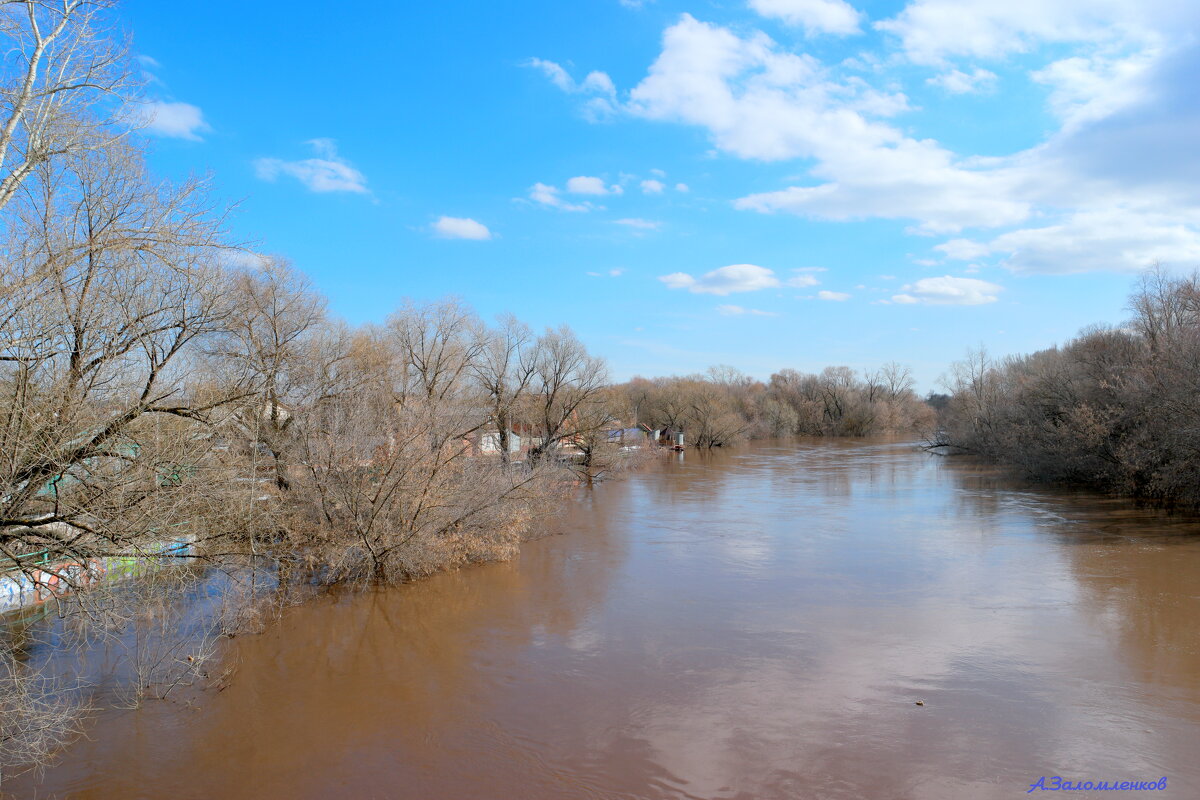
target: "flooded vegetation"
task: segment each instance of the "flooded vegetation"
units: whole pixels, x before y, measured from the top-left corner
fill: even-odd
[[[821,436],[863,436],[932,431],[934,424],[935,410],[916,395],[911,369],[894,362],[860,372],[845,366],[826,367],[819,374],[807,374],[788,367],[770,375],[765,384],[728,365],[713,366],[703,375],[637,378],[616,387],[614,394],[639,421],[659,429],[685,431],[688,445],[704,448],[726,446],[747,438],[766,438],[796,435]]]
[[[1132,317],[1124,326],[1093,326],[1063,345],[1031,354],[995,359],[980,349],[953,366],[935,443],[1010,464],[1035,480],[1090,486],[1107,492],[1153,499],[1200,510],[1200,403],[1195,390],[1200,373],[1200,272],[1178,277],[1156,268],[1143,274],[1129,301]]]
[[[551,536],[525,545],[515,561],[463,569],[407,585],[326,597],[292,608],[261,635],[228,640],[222,659],[237,670],[227,689],[103,714],[39,781],[27,775],[7,787],[17,796],[59,797],[732,798],[999,798],[1020,795],[1039,778],[1130,781],[1168,779],[1167,797],[1196,797],[1200,782],[1194,751],[1200,724],[1200,521],[1104,497],[1029,487],[973,460],[931,456],[906,441],[835,440],[769,441],[654,463],[625,480],[603,484],[577,498]]]

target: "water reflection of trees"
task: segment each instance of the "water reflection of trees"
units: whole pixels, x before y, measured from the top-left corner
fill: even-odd
[[[1034,527],[1056,545],[1081,593],[1080,608],[1096,625],[1110,629],[1115,638],[1115,648],[1139,681],[1175,687],[1189,687],[1194,698],[1200,702],[1200,647],[1200,599],[1195,588],[1200,585],[1200,517],[1130,500],[1075,489],[1055,490],[1023,481],[1004,468],[957,456],[938,466],[953,477],[959,487],[958,502],[975,518],[992,521],[994,531],[1003,525],[1006,512],[1015,524]]]
[[[789,494],[802,491],[825,497],[844,497],[863,490],[886,492],[908,484],[912,471],[929,458],[906,440],[881,437],[864,440],[795,437],[787,439],[753,441],[741,447],[687,453],[685,458],[661,465],[656,489],[665,500],[703,503],[712,506],[720,506],[751,493],[768,497],[773,492]]]

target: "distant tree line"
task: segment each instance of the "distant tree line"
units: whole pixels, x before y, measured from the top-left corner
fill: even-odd
[[[798,435],[821,436],[862,436],[900,432],[914,432],[931,427],[934,410],[916,395],[910,369],[893,362],[861,375],[847,366],[829,367],[817,374],[805,374],[789,368],[771,375],[766,384],[725,365],[710,368],[706,374],[648,379],[637,377],[618,387],[631,418],[652,428],[683,432],[687,445],[702,448],[725,446],[744,439]]]
[[[930,443],[1013,465],[1032,479],[1085,485],[1113,493],[1200,507],[1200,275],[1174,276],[1156,268],[1143,275],[1130,299],[1131,320],[1120,326],[1093,326],[1066,344],[1027,355],[995,359],[980,349],[952,367],[947,382],[950,393]]]

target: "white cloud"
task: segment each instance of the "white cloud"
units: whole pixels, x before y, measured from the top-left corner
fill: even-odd
[[[939,74],[926,80],[927,84],[941,87],[950,94],[965,94],[986,91],[994,87],[997,80],[996,74],[988,70],[976,67],[971,73],[965,73],[957,69],[953,69]]]
[[[770,269],[750,264],[739,264],[719,268],[696,278],[686,273],[678,272],[663,276],[658,279],[672,289],[686,289],[693,293],[703,293],[723,296],[733,293],[747,292],[780,287],[781,283]]]
[[[590,271],[586,273],[588,276],[597,277],[619,277],[627,271],[623,268],[615,268],[609,270],[605,273]]]
[[[435,233],[442,238],[478,240],[489,240],[493,237],[488,227],[473,219],[442,216],[432,226]]]
[[[825,290],[821,290],[817,294],[818,299],[828,301],[834,301],[839,302],[847,300],[852,296],[848,293],[838,292]]]
[[[573,78],[557,63],[536,58],[528,60],[527,65],[540,70],[559,88],[568,92],[574,92],[578,88]]]
[[[1061,122],[1061,128],[1041,144],[1003,159],[976,159],[984,168],[1006,170],[1014,180],[1003,188],[1009,198],[1031,202],[1040,220],[1058,220],[1054,223],[1012,232],[996,243],[995,252],[1008,252],[1007,266],[1020,271],[1081,271],[1098,268],[1131,269],[1157,257],[1192,258],[1200,222],[1200,164],[1194,159],[1195,143],[1200,137],[1200,107],[1194,99],[1195,76],[1200,70],[1200,49],[1196,45],[1200,4],[1158,0],[1062,0],[1052,3],[1006,2],[1002,0],[915,0],[886,28],[899,35],[911,60],[941,64],[949,57],[997,58],[1011,54],[1050,55],[1056,59],[1029,76],[1049,89],[1047,107]],[[1054,234],[1084,238],[1053,240]]]
[[[1076,56],[1058,60],[1029,75],[1033,80],[1050,87],[1049,107],[1064,123],[1064,131],[1071,132],[1087,123],[1100,120],[1137,103],[1155,89],[1146,82],[1152,75],[1152,68],[1162,52],[1154,49],[1123,57],[1108,57],[1100,55]]]
[[[804,27],[807,34],[825,33],[846,35],[860,32],[859,22],[861,14],[843,0],[750,0],[750,6],[756,11],[764,16],[778,18],[789,24]]]
[[[261,158],[254,161],[257,177],[273,182],[280,174],[292,176],[313,192],[339,192],[368,193],[365,176],[337,154],[335,143],[332,139],[320,138],[306,142],[318,157],[295,161],[285,161],[275,158]]]
[[[680,182],[676,184],[674,188],[678,192],[682,193],[686,193],[690,191],[689,186],[685,183]]]
[[[949,258],[957,260],[971,260],[987,255],[990,251],[988,245],[966,239],[958,238],[946,242],[936,246],[932,249],[940,251]],[[915,262],[929,267],[937,262],[925,260],[925,264],[921,261]]]
[[[735,201],[735,208],[766,213],[784,212],[821,219],[844,221],[872,218],[911,219],[918,221],[918,230],[927,233],[955,232],[967,227],[995,227],[1019,222],[1030,216],[1031,203],[1013,197],[1019,176],[998,171],[974,171],[958,166],[951,155],[933,143],[906,140],[896,147],[862,151],[858,162],[845,161],[837,168],[840,180],[814,186],[797,187],[746,196]]]
[[[1054,193],[1046,198],[1061,208],[1091,209],[1121,205],[1130,209],[1168,213],[1187,210],[1194,216],[1200,205],[1195,186],[1200,185],[1200,160],[1195,159],[1195,143],[1200,137],[1200,105],[1195,101],[1195,76],[1200,73],[1200,46],[1177,44],[1144,69],[1130,71],[1125,78],[1114,77],[1112,95],[1085,100],[1090,94],[1080,90],[1075,105],[1067,104],[1063,130],[1029,153],[1028,158]],[[1185,4],[1200,15],[1200,4]],[[1189,31],[1200,28],[1199,20]],[[1108,114],[1102,118],[1094,118],[1097,113]],[[1105,83],[1101,75],[1097,85]]]
[[[569,179],[566,184],[566,188],[569,193],[602,196],[612,194],[622,194],[623,190],[619,185],[607,186],[601,178],[590,176],[578,176]]]
[[[1004,256],[1004,266],[1017,272],[1048,273],[1071,273],[1093,271],[1137,271],[1156,263],[1190,268],[1200,263],[1200,231],[1194,219],[1191,225],[1173,215],[1131,212],[1125,208],[1075,213],[1053,225],[1015,230],[1001,235],[986,243],[958,239],[938,246],[948,257],[968,261],[990,254]]]
[[[916,63],[941,64],[951,57],[1000,58],[1013,53],[1027,52],[1039,43],[1065,43],[1076,42],[1105,43],[1132,38],[1147,40],[1154,36],[1148,26],[1158,9],[1166,6],[1173,0],[1057,0],[1050,2],[1023,0],[911,0],[896,18],[877,22],[874,27],[897,36],[906,55]]]
[[[559,190],[555,187],[538,182],[530,190],[529,196],[534,201],[546,205],[557,206],[561,201],[559,194]]]
[[[748,160],[799,162],[803,177],[734,202],[738,209],[839,221],[880,218],[912,221],[911,234],[952,234],[975,229],[937,248],[948,257],[974,261],[988,255],[1013,270],[1051,272],[1138,268],[1152,260],[1195,264],[1200,232],[1200,165],[1194,143],[1200,140],[1200,107],[1195,98],[1195,76],[1200,73],[1200,4],[1165,0],[908,0],[902,12],[876,26],[892,35],[909,62],[936,66],[936,72],[912,78],[912,67],[871,52],[855,57],[861,72],[847,76],[848,63],[829,67],[809,53],[786,49],[761,32],[704,23],[685,13],[664,31],[660,53],[623,105],[614,99],[614,110],[637,117],[698,127],[710,136],[713,151]],[[1025,68],[1060,128],[1026,150],[998,155],[959,154],[888,119],[909,109],[896,80],[926,81],[950,92],[980,91],[1000,83],[987,60],[1010,58],[1002,75]]]
[[[615,85],[606,73],[599,71],[590,71],[582,82],[578,82],[560,65],[554,62],[537,58],[527,60],[526,65],[539,70],[550,79],[552,83],[564,92],[586,96],[590,98],[585,105],[585,114],[591,118],[603,118],[609,116],[616,110],[617,102]]]
[[[137,107],[134,113],[135,119],[147,133],[158,136],[196,141],[202,141],[201,134],[211,131],[211,127],[204,121],[202,110],[197,106],[181,102],[172,102],[156,101],[143,104]]]
[[[578,83],[557,63],[536,58],[528,60],[527,65],[541,70],[556,86],[565,91],[573,93],[593,93],[611,96],[615,94],[615,87],[611,79],[606,73],[598,71],[589,72],[582,83]]]
[[[977,279],[948,276],[924,278],[901,288],[902,293],[892,296],[892,302],[902,304],[955,305],[979,305],[995,302],[999,292],[1003,291],[1003,287],[995,284]]]
[[[661,221],[654,221],[637,218],[623,218],[615,221],[615,224],[621,225],[640,230],[647,231],[655,231],[660,230],[663,224]]]
[[[881,146],[895,142],[900,137],[892,128],[865,121],[861,113],[876,117],[879,111],[894,113],[906,106],[902,94],[882,95],[857,78],[843,82],[834,81],[814,56],[783,51],[762,32],[743,38],[727,28],[704,23],[684,13],[680,21],[664,32],[662,52],[649,70],[649,74],[631,91],[628,112],[651,119],[682,122],[708,128],[718,148],[744,158],[775,160],[817,156],[832,144],[842,141],[842,147]]]
[[[544,184],[539,182],[529,189],[529,198],[536,203],[565,211],[578,212],[586,212],[598,208],[589,203],[574,204],[563,200],[559,189],[551,185]]]
[[[804,273],[796,276],[790,279],[786,282],[786,286],[797,288],[805,288],[819,285],[820,281],[814,276],[810,274]]]
[[[640,186],[643,193],[648,194],[661,194],[665,188],[665,184],[660,181],[651,179],[641,181]]]
[[[703,23],[686,14],[664,34],[663,49],[647,75],[630,93],[629,112],[646,118],[695,124],[708,130],[718,148],[739,157],[758,160],[815,159],[812,173],[824,183],[753,195],[738,200],[736,207],[763,212],[782,211],[826,219],[845,220],[875,216],[917,220],[924,231],[955,231],[967,226],[1011,224],[1029,215],[1029,204],[1010,196],[1018,177],[1003,169],[981,169],[960,159],[933,141],[908,138],[898,129],[872,118],[906,109],[904,95],[878,92],[859,78],[838,82],[811,56],[785,52],[761,32],[744,38],[727,29]]]
[[[772,317],[779,316],[777,312],[770,312],[758,309],[746,308],[736,305],[721,305],[717,307],[718,313],[725,316],[735,316],[748,315],[766,317]]]

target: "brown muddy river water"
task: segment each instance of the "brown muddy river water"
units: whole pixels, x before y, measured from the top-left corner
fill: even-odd
[[[1200,522],[1089,495],[1030,489],[965,461],[929,456],[903,443],[795,442],[760,444],[658,464],[587,494],[559,524],[565,533],[530,543],[516,562],[474,568],[366,596],[327,598],[292,610],[268,633],[231,642],[239,673],[226,692],[201,695],[197,711],[166,702],[104,716],[27,795],[85,798],[855,798],[1020,798],[1037,778],[1104,781],[1168,780],[1165,792],[1071,792],[1072,796],[1200,798]]]

